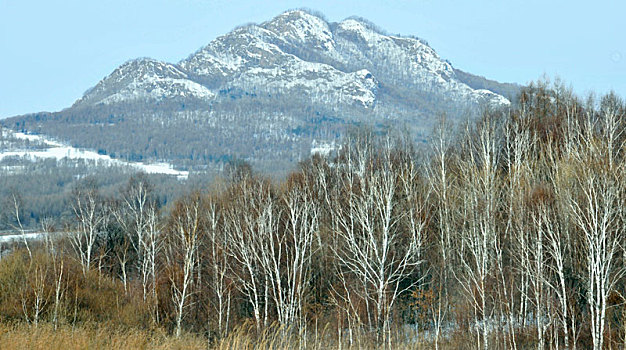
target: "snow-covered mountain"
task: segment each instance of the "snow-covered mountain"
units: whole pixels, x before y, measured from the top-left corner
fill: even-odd
[[[349,18],[339,23],[330,23],[320,16],[299,9],[283,13],[267,22],[243,26],[217,38],[176,65],[145,58],[128,61],[86,92],[72,107],[57,113],[41,113],[4,120],[3,124],[15,129],[46,133],[73,143],[130,159],[171,160],[182,166],[197,166],[211,162],[219,162],[238,157],[254,161],[292,163],[307,155],[315,142],[335,142],[352,124],[401,129],[408,127],[416,139],[426,138],[440,114],[445,113],[451,121],[478,112],[481,108],[507,106],[510,101],[498,92],[511,90],[506,86],[457,70],[422,40],[414,37],[388,35],[364,19]]]
[[[449,98],[471,104],[488,103],[492,105],[509,104],[506,98],[488,90],[475,90],[458,80],[453,67],[424,42],[415,38],[384,35],[365,20],[349,18],[339,23],[328,23],[321,18],[301,10],[284,12],[272,20],[258,25],[247,25],[218,38],[177,65],[144,58],[130,61],[121,66],[85,94],[75,105],[104,103],[109,104],[140,100],[147,101],[170,99],[199,99],[207,101],[214,101],[220,90],[237,89],[259,93],[277,93],[309,96],[313,102],[356,103],[365,108],[371,108],[376,101],[377,88],[380,83],[409,89],[414,88],[436,94],[444,94]]]

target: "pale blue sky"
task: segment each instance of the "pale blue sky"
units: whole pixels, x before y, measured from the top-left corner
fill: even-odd
[[[149,57],[170,62],[177,62],[236,26],[251,22],[264,22],[288,9],[306,7],[321,12],[331,21],[338,21],[353,15],[364,17],[391,33],[415,35],[424,39],[443,57],[451,61],[455,67],[501,81],[524,83],[540,78],[544,74],[553,77],[558,75],[582,94],[592,91],[603,93],[612,89],[626,98],[626,2],[617,0],[577,1],[497,0],[463,1],[458,0],[386,1],[274,1],[168,0],[0,0],[0,118],[36,111],[56,111],[69,106],[86,90],[130,58]]]

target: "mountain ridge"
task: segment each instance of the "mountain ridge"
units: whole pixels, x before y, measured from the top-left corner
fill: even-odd
[[[477,113],[480,109],[507,106],[510,100],[494,91],[515,91],[515,85],[502,84],[458,70],[440,56],[423,39],[387,34],[367,20],[351,17],[339,22],[329,22],[320,16],[303,10],[289,10],[264,23],[241,26],[217,38],[177,63],[169,63],[147,58],[129,60],[88,90],[71,107],[55,113],[37,113],[5,119],[1,123],[16,130],[44,133],[72,142],[78,146],[93,148],[105,153],[130,159],[171,160],[180,167],[205,167],[236,158],[243,158],[253,162],[271,162],[293,163],[310,153],[313,142],[335,142],[344,135],[349,125],[370,125],[376,128],[407,127],[416,140],[426,139],[438,115],[446,113],[453,121]],[[176,144],[172,150],[166,148]]]

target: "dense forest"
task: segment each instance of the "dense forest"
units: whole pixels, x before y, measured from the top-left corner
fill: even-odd
[[[72,214],[55,228],[42,222],[45,239],[5,244],[0,262],[0,347],[56,345],[62,349],[88,347],[129,348],[340,348],[597,349],[620,348],[626,345],[626,105],[614,94],[582,100],[562,86],[537,83],[525,89],[511,109],[484,112],[482,117],[454,130],[443,117],[429,144],[430,152],[418,152],[409,139],[364,132],[356,133],[332,155],[311,157],[281,181],[267,179],[244,163],[234,164],[206,190],[191,192],[178,198],[167,211],[160,206],[158,189],[141,173],[116,190],[104,194],[96,180],[83,177],[66,197]]]
[[[92,160],[80,159],[38,159],[34,161],[27,157],[6,157],[0,161],[0,235],[11,231],[18,224],[15,215],[15,205],[18,204],[21,227],[29,231],[38,230],[43,221],[54,222],[55,226],[62,225],[74,215],[68,198],[76,182],[86,177],[98,183],[99,191],[106,196],[112,196],[125,184],[136,169],[129,166],[100,164]],[[174,199],[189,191],[190,188],[206,190],[215,176],[215,172],[192,172],[186,180],[179,180],[174,176],[162,174],[145,174],[146,178],[150,181],[158,192],[157,200],[160,206],[167,208]]]

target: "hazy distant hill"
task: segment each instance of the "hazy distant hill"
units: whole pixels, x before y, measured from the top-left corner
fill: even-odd
[[[269,170],[283,168],[310,154],[312,145],[330,144],[342,136],[350,125],[367,125],[376,129],[409,129],[416,140],[424,140],[441,114],[446,113],[449,120],[463,119],[485,107],[505,106],[520,87],[513,84],[502,84],[455,69],[422,40],[414,37],[388,35],[366,20],[351,17],[339,23],[329,23],[320,16],[297,10],[286,12],[265,23],[242,26],[218,38],[180,62],[174,64],[143,58],[126,62],[90,89],[68,109],[54,113],[37,113],[2,120],[2,124],[13,129],[46,134],[101,153],[130,160],[167,160],[180,167],[209,168],[234,158],[243,158]]]

